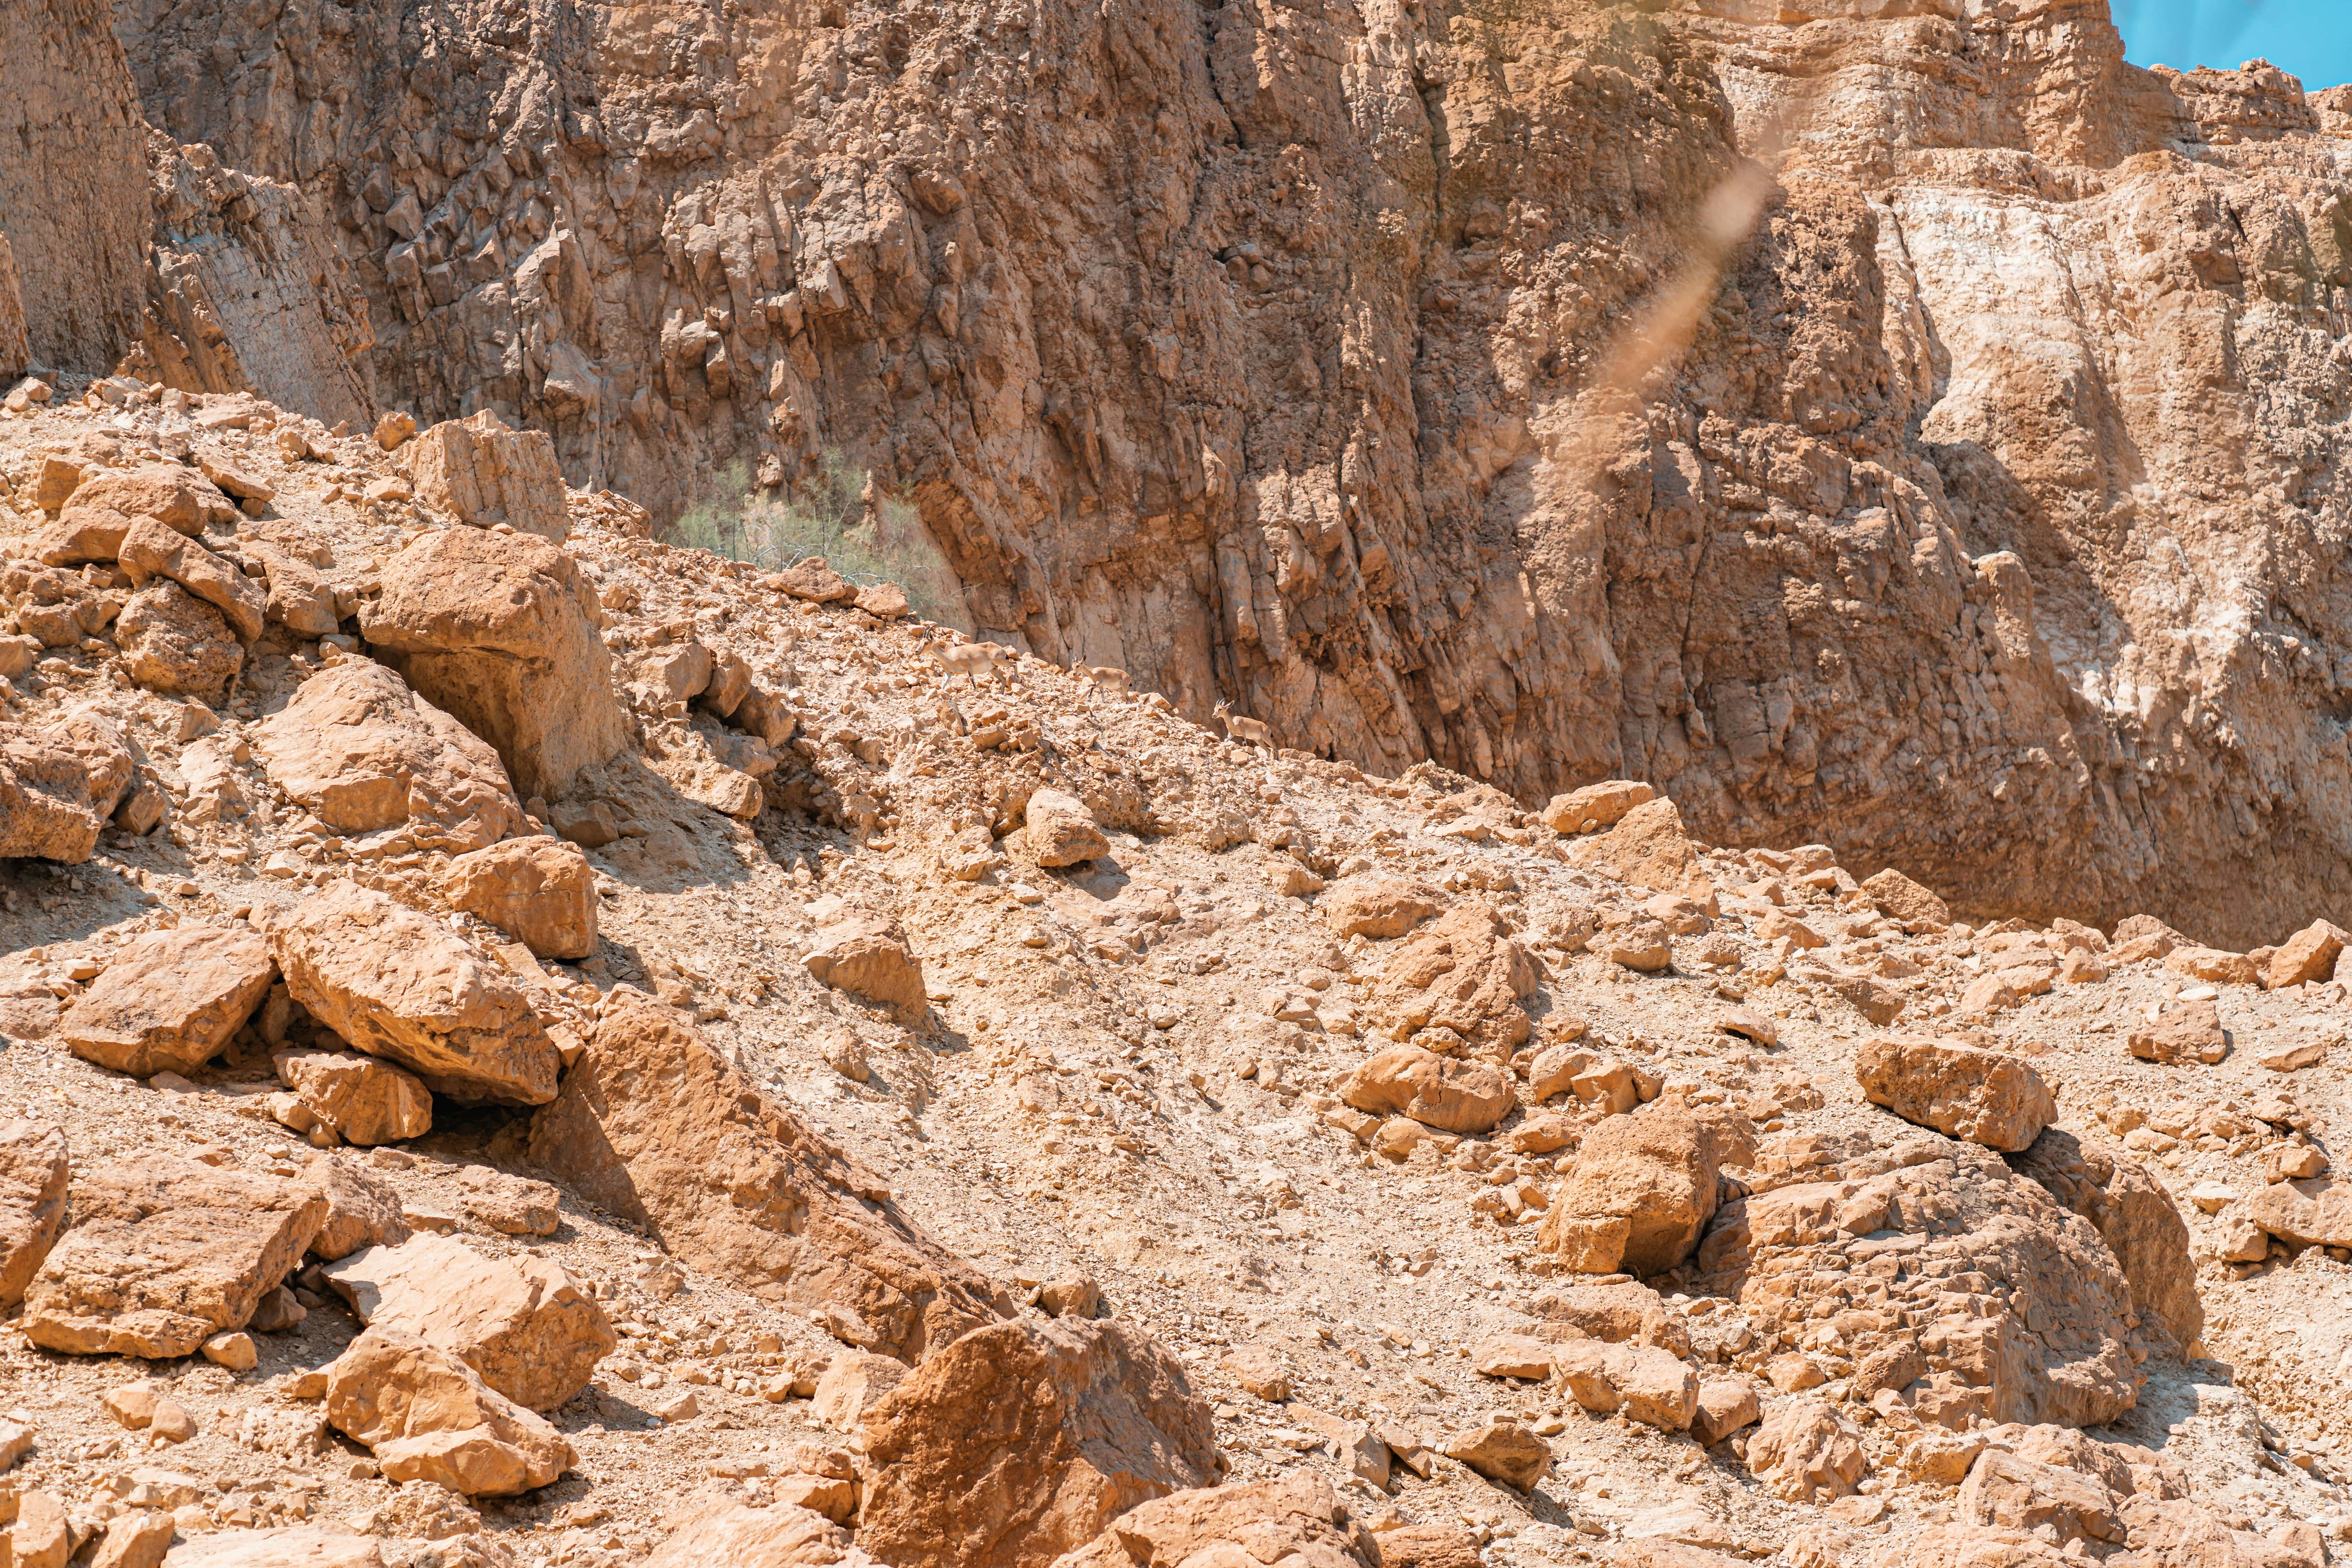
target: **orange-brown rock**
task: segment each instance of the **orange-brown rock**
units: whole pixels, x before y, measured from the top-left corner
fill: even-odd
[[[1613,780],[1583,786],[1551,799],[1539,815],[1544,825],[1563,835],[1589,834],[1613,826],[1630,811],[1656,799],[1656,790],[1649,784],[1637,781]]]
[[[2199,1342],[2205,1322],[2187,1225],[2168,1192],[2138,1161],[2117,1150],[2083,1142],[2076,1134],[2055,1127],[2044,1131],[2029,1149],[2008,1162],[2096,1228],[2122,1269],[2144,1323],[2158,1324],[2182,1350]]]
[[[115,561],[121,553],[124,535],[136,519],[151,518],[190,538],[201,536],[204,516],[201,479],[179,464],[154,463],[126,471],[100,473],[76,488],[54,523],[44,529],[33,543],[34,553],[46,563],[58,566]]]
[[[1240,1560],[1306,1568],[1476,1568],[1476,1540],[1454,1531],[1444,1542],[1394,1542],[1401,1531],[1391,1531],[1375,1540],[1350,1521],[1327,1478],[1308,1469],[1245,1484],[1182,1490],[1137,1505],[1100,1534],[1054,1561],[1053,1568],[1182,1568],[1182,1564],[1239,1563]],[[1443,1558],[1440,1550],[1468,1542],[1468,1562]],[[1391,1544],[1423,1546],[1422,1552],[1391,1551]]]
[[[764,1094],[671,1010],[625,987],[610,994],[586,1056],[566,1074],[559,1099],[533,1117],[528,1139],[531,1160],[585,1200],[644,1226],[671,1254],[762,1295],[824,1309],[837,1335],[914,1362],[994,1316],[989,1282],[905,1217],[882,1183]]]
[[[1857,1431],[1830,1405],[1817,1399],[1791,1398],[1774,1405],[1748,1439],[1747,1463],[1751,1474],[1769,1491],[1789,1501],[1823,1503],[1853,1492],[1868,1467]]]
[[[1215,1481],[1220,1466],[1212,1415],[1171,1353],[1124,1322],[1063,1319],[1001,1323],[975,1331],[931,1356],[866,1415],[866,1489],[858,1527],[859,1546],[896,1568],[1041,1568],[1089,1542],[1137,1504]]]
[[[358,1051],[388,1058],[415,1072],[434,1091],[468,1101],[533,1105],[552,1100],[562,1059],[525,994],[503,965],[478,952],[444,925],[352,880],[337,879],[270,925],[269,941],[291,997]]]
[[[165,1568],[384,1568],[378,1538],[352,1531],[347,1526],[331,1525],[256,1530],[231,1529],[195,1533],[181,1541],[164,1558]]]
[[[523,826],[523,812],[496,752],[454,719],[415,694],[395,671],[368,659],[341,659],[303,682],[285,706],[256,729],[252,742],[272,782],[341,834],[373,835],[399,827],[417,848],[460,854],[489,846]]]
[[[1453,1434],[1442,1446],[1441,1452],[1492,1480],[1523,1491],[1528,1490],[1549,1471],[1554,1458],[1549,1447],[1538,1434],[1515,1421],[1496,1421]]]
[[[244,664],[244,647],[221,612],[167,577],[130,596],[115,620],[114,637],[122,655],[123,668],[138,686],[163,695],[193,697],[210,705],[218,703]]]
[[[258,638],[264,626],[268,599],[266,587],[246,577],[240,569],[197,541],[152,517],[134,518],[121,540],[119,565],[136,589],[160,579],[171,580],[218,612],[240,643],[249,645]]]
[[[1377,1115],[1402,1115],[1423,1124],[1458,1134],[1488,1131],[1512,1110],[1515,1101],[1509,1073],[1488,1063],[1441,1057],[1414,1045],[1399,1045],[1380,1052],[1348,1073],[1338,1086],[1340,1096],[1351,1107]]]
[[[870,914],[853,913],[823,929],[803,962],[810,973],[822,984],[891,1008],[907,1017],[919,1016],[925,1005],[926,993],[921,965],[893,922]]]
[[[692,1499],[670,1522],[670,1535],[642,1564],[642,1568],[874,1568],[874,1560],[852,1542],[849,1532],[813,1510],[783,1501],[753,1508],[723,1494]]]
[[[1890,866],[1862,882],[1862,889],[1885,917],[1897,922],[1912,934],[1940,930],[1950,924],[1950,911],[1942,898]]]
[[[431,1094],[417,1077],[387,1062],[355,1053],[319,1051],[279,1052],[273,1060],[279,1079],[313,1114],[350,1144],[371,1146],[422,1136],[431,1127]]]
[[[366,1328],[327,1369],[325,1413],[330,1425],[371,1450],[387,1480],[434,1482],[469,1496],[509,1496],[550,1484],[572,1467],[576,1456],[560,1433],[543,1418],[499,1393],[454,1352],[381,1324]]]
[[[43,1262],[25,1293],[20,1330],[37,1346],[79,1354],[110,1353],[164,1359],[191,1355],[215,1332],[244,1328],[261,1300],[299,1260],[326,1214],[326,1202],[316,1191],[293,1184],[155,1154],[101,1167],[76,1178],[71,1193],[71,1226]]]
[[[2133,1057],[2167,1064],[2191,1062],[2212,1064],[2226,1059],[2230,1047],[2229,1035],[2221,1023],[2217,1002],[2207,999],[2169,1004],[2154,1022],[2140,1022],[2133,1029],[2126,1043]]]
[[[2029,1148],[2056,1114],[2055,1097],[2040,1075],[2021,1058],[1947,1040],[1911,1037],[1887,1037],[1866,1040],[1855,1057],[1855,1074],[1867,1099],[1911,1122],[2002,1152],[2016,1152]]]
[[[1317,909],[1340,936],[1362,935],[1379,940],[1401,936],[1440,911],[1446,905],[1444,896],[1412,879],[1373,873],[1362,873],[1338,880],[1317,899]]]
[[[142,933],[119,950],[104,971],[61,1017],[57,1032],[77,1057],[141,1079],[165,1071],[191,1073],[221,1051],[267,994],[277,973],[266,941],[242,921],[225,925],[192,925]]]
[[[1110,846],[1092,811],[1077,797],[1061,790],[1041,789],[1033,792],[1024,808],[1024,837],[1030,852],[1040,867],[1065,868],[1108,854]]]
[[[1722,1165],[1753,1157],[1753,1131],[1744,1117],[1711,1112],[1662,1099],[1624,1116],[1610,1116],[1584,1135],[1569,1173],[1555,1190],[1538,1245],[1575,1272],[1654,1274],[1672,1268],[1687,1258],[1717,1209]]]
[[[323,1268],[326,1279],[363,1323],[414,1337],[458,1356],[501,1395],[532,1410],[554,1409],[586,1385],[599,1362],[614,1348],[618,1338],[599,1305],[567,1270],[551,1260],[527,1255],[490,1259],[448,1237],[417,1233],[396,1246],[369,1247]]]
[[[486,409],[468,417],[435,424],[415,437],[407,458],[417,504],[482,530],[499,523],[560,544],[569,533],[563,479],[551,439],[544,430],[511,429],[494,410]]]
[[[36,858],[74,865],[87,861],[96,847],[98,835],[121,801],[136,770],[133,758],[113,721],[95,714],[82,712],[39,731],[14,724],[0,725],[0,858]]]
[[[1577,864],[1604,868],[1622,879],[1636,886],[1685,895],[1712,912],[1715,906],[1715,889],[1673,800],[1661,797],[1631,808],[1608,832],[1582,839],[1569,851]]]
[[[2265,984],[2273,989],[2333,978],[2343,949],[2352,939],[2352,935],[2326,921],[2316,921],[2292,935],[2272,956],[2263,977]]]
[[[1464,902],[1417,930],[1391,957],[1366,1004],[1393,1039],[1409,1040],[1424,1029],[1449,1029],[1475,1047],[1507,1056],[1529,1037],[1530,1024],[1521,1000],[1534,993],[1538,982],[1534,962],[1496,910],[1483,902]]]
[[[398,1193],[382,1177],[352,1160],[331,1152],[313,1156],[303,1178],[326,1202],[326,1214],[310,1245],[310,1255],[329,1261],[343,1258],[363,1247],[383,1245],[395,1247],[409,1238],[412,1230],[404,1218]]]
[[[0,1310],[16,1306],[63,1229],[66,1217],[69,1163],[66,1134],[56,1123],[16,1118],[0,1122]]]
[[[579,959],[593,955],[597,943],[598,902],[594,870],[580,847],[551,837],[514,838],[457,858],[444,875],[444,890],[451,903],[506,932],[541,958]]]
[[[593,592],[572,559],[535,536],[457,528],[424,532],[384,564],[383,595],[362,614],[363,635],[428,702],[452,715],[497,751],[514,786],[527,795],[562,799],[583,771],[611,760],[629,740],[626,720],[612,691],[610,660],[597,630],[602,616]]]

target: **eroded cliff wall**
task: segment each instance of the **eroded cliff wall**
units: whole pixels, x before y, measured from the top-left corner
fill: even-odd
[[[1802,27],[1769,5],[1097,0],[559,5],[552,0],[121,0],[116,17],[150,119],[241,171],[302,189],[333,220],[367,303],[374,395],[432,418],[491,405],[554,431],[569,474],[674,510],[730,461],[784,483],[835,446],[920,506],[986,631],[1060,660],[1121,665],[1199,715],[1223,694],[1293,743],[1390,771],[1426,755],[1530,797],[1609,773],[1657,780],[1706,837],[1727,842],[1831,841],[1851,865],[1896,863],[1981,909],[2116,916],[2147,907],[2214,940],[2255,941],[2352,905],[2343,466],[2352,142],[2275,71],[2152,76],[2128,68],[2100,0],[1812,5]],[[1720,276],[1707,267],[1711,221],[1738,243]],[[1769,166],[1753,226],[1740,176]]]

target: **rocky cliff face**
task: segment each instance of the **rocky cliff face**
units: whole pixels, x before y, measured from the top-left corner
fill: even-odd
[[[2113,918],[2147,906],[2215,940],[2265,940],[2352,894],[2352,773],[2336,666],[2352,652],[2342,556],[2347,253],[2346,118],[2268,68],[2182,76],[2129,68],[2101,0],[1813,4],[1801,28],[1764,4],[1418,3],[803,5],[121,0],[115,18],[149,120],[247,176],[310,198],[365,300],[271,363],[228,354],[274,395],[342,384],[429,418],[489,405],[552,431],[569,476],[673,511],[728,461],[785,484],[835,446],[915,502],[962,578],[976,624],[1058,661],[1120,665],[1199,717],[1223,694],[1292,744],[1391,771],[1426,755],[1529,798],[1606,774],[1655,779],[1707,837],[1746,844],[1826,838],[1860,868],[1894,862],[1979,908]]]

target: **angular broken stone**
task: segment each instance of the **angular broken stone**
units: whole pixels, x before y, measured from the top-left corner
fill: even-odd
[[[576,1462],[572,1447],[547,1420],[500,1394],[456,1353],[398,1330],[373,1323],[328,1368],[325,1412],[333,1427],[371,1449],[387,1480],[434,1482],[469,1496],[508,1496],[549,1485]]]
[[[1452,1435],[1439,1450],[1486,1478],[1524,1492],[1532,1489],[1552,1467],[1553,1454],[1541,1437],[1517,1422],[1494,1422]]]
[[[2275,989],[2333,978],[2344,946],[2352,942],[2352,934],[2326,921],[2316,921],[2292,935],[2272,956],[2263,978],[2266,986]]]
[[[2127,1038],[2131,1055],[2143,1059],[2169,1064],[2193,1061],[2210,1065],[2225,1059],[2230,1048],[2229,1034],[2220,1023],[2217,1001],[2209,998],[2178,1003],[2166,1009],[2157,1019],[2135,1028]]]
[[[428,702],[450,714],[496,749],[514,786],[525,795],[562,800],[583,772],[614,758],[629,742],[628,722],[613,693],[609,656],[597,631],[602,614],[591,586],[571,557],[537,537],[456,527],[422,533],[384,564],[382,594],[361,615],[363,635]]]
[[[2142,1319],[2158,1322],[2182,1350],[2199,1342],[2204,1323],[2188,1226],[2167,1189],[2141,1163],[2117,1150],[2088,1144],[2063,1128],[2045,1130],[2028,1151],[2008,1161],[2013,1169],[2031,1178],[2096,1228],[2123,1270]]]
[[[1775,1406],[1748,1439],[1747,1463],[1751,1474],[1770,1492],[1789,1501],[1824,1503],[1853,1492],[1868,1467],[1857,1431],[1832,1407],[1819,1399],[1789,1399]]]
[[[1254,1482],[1183,1490],[1140,1504],[1120,1516],[1113,1526],[1056,1561],[1056,1568],[1173,1568],[1179,1564],[1235,1568],[1244,1562],[1318,1568],[1355,1568],[1368,1560],[1360,1544],[1364,1538],[1324,1475],[1307,1469]],[[1478,1568],[1477,1539],[1466,1531],[1423,1526],[1381,1531],[1376,1562],[1383,1568]],[[699,1568],[680,1559],[677,1568]]]
[[[1390,1037],[1404,1042],[1424,1028],[1450,1029],[1471,1046],[1507,1053],[1528,1039],[1531,1026],[1522,1002],[1536,990],[1539,979],[1530,954],[1508,934],[1508,926],[1490,905],[1474,901],[1458,905],[1419,928],[1393,954],[1366,1002]]]
[[[1218,1473],[1214,1423],[1174,1355],[1124,1322],[1062,1319],[1000,1323],[975,1331],[934,1354],[867,1413],[863,1426],[869,1470],[857,1533],[860,1547],[896,1568],[949,1568],[970,1561],[968,1542],[989,1542],[992,1561],[1042,1564],[1087,1542],[1139,1502],[1213,1482]]]
[[[137,589],[159,579],[169,579],[219,612],[240,643],[249,645],[259,638],[264,626],[268,598],[266,588],[246,577],[240,568],[207,549],[203,543],[152,518],[134,519],[121,542],[120,563]]]
[[[272,782],[339,832],[363,837],[403,826],[414,847],[460,855],[495,843],[523,827],[523,813],[497,753],[454,718],[418,697],[395,672],[371,660],[341,660],[303,682],[285,706],[257,728],[252,742]]]
[[[580,847],[552,837],[512,838],[457,858],[444,875],[443,890],[453,906],[471,913],[524,944],[537,958],[567,960],[585,958],[596,952],[599,903],[593,868]]]
[[[240,922],[224,926],[194,925],[142,932],[119,950],[100,976],[61,1017],[57,1032],[77,1057],[143,1079],[161,1072],[191,1073],[220,1053],[266,995],[277,972],[265,940],[249,927]]]
[[[134,1355],[159,1360],[191,1355],[217,1332],[245,1328],[260,1301],[299,1260],[327,1211],[324,1198],[302,1185],[158,1155],[103,1166],[74,1182],[70,1230],[56,1244],[26,1291],[20,1330],[37,1346],[71,1353]]]
[[[1574,1272],[1651,1274],[1672,1268],[1688,1256],[1717,1206],[1722,1165],[1753,1158],[1753,1129],[1744,1119],[1658,1100],[1626,1116],[1612,1116],[1584,1134],[1570,1171],[1555,1191],[1538,1245]]]
[[[1025,809],[1024,840],[1039,866],[1062,868],[1108,854],[1109,844],[1089,808],[1079,798],[1059,790],[1039,789],[1032,794]]]
[[[530,1160],[583,1200],[644,1226],[668,1254],[763,1296],[833,1309],[843,1315],[836,1330],[903,1360],[915,1361],[994,1317],[987,1279],[898,1213],[878,1179],[813,1132],[799,1117],[770,1099],[670,1009],[627,987],[610,993],[590,1049],[566,1076],[560,1097],[531,1119]]]
[[[1951,923],[1949,909],[1942,899],[1891,866],[1862,882],[1862,889],[1885,917],[1902,925],[1906,931],[1914,934],[1942,930]]]
[[[1590,834],[1615,826],[1630,810],[1655,800],[1657,792],[1652,785],[1640,781],[1613,780],[1583,786],[1552,798],[1539,815],[1544,825],[1563,835]]]
[[[32,544],[35,556],[51,566],[79,565],[89,562],[113,562],[120,556],[124,535],[135,520],[150,517],[191,538],[201,535],[203,525],[202,481],[181,464],[151,463],[131,470],[99,474],[75,489],[54,523],[42,530]]]
[[[525,994],[505,966],[471,947],[446,926],[352,880],[338,879],[272,923],[268,939],[290,994],[317,1020],[359,1051],[389,1058],[415,1072],[435,1091],[464,1101],[536,1105],[553,1099],[562,1059]]]
[[[378,1538],[352,1532],[347,1527],[309,1526],[257,1530],[232,1529],[196,1533],[181,1542],[165,1558],[167,1568],[384,1568]]]
[[[921,966],[894,926],[877,917],[855,914],[823,930],[803,962],[811,974],[822,984],[898,1010],[902,1015],[918,1014],[926,1006],[926,993]]]
[[[527,1255],[492,1260],[446,1237],[417,1233],[397,1246],[370,1247],[321,1268],[328,1283],[364,1323],[410,1335],[458,1355],[502,1395],[530,1409],[553,1409],[586,1386],[598,1363],[614,1348],[618,1339],[598,1303],[558,1263]]]
[[[377,1175],[346,1158],[331,1153],[313,1156],[304,1178],[325,1199],[328,1210],[309,1248],[310,1255],[329,1262],[347,1257],[362,1248],[381,1244],[395,1247],[409,1238],[412,1230],[403,1218],[401,1203],[395,1191]]]
[[[310,1051],[278,1053],[273,1060],[279,1079],[320,1121],[331,1127],[349,1144],[370,1146],[420,1137],[431,1128],[431,1095],[421,1079],[395,1066],[356,1053]]]
[[[897,1387],[909,1373],[905,1363],[891,1357],[852,1348],[834,1355],[812,1394],[811,1417],[824,1426],[839,1432],[855,1432],[862,1423],[866,1411]]]
[[[483,530],[500,523],[559,544],[569,535],[565,487],[551,437],[543,430],[509,428],[494,410],[485,409],[467,418],[439,422],[415,437],[408,460],[417,504]]]
[[[1444,896],[1412,879],[1372,873],[1364,873],[1342,879],[1329,886],[1317,900],[1317,910],[1339,935],[1388,939],[1402,936],[1446,907]]]
[[[1671,799],[1658,798],[1633,807],[1607,832],[1580,839],[1569,849],[1574,863],[1582,866],[1602,866],[1638,887],[1685,895],[1712,914],[1716,909],[1716,890]]]
[[[642,1568],[876,1568],[872,1559],[850,1543],[849,1533],[809,1507],[783,1500],[758,1508],[715,1491],[688,1504],[673,1522],[671,1536],[642,1562]]]
[[[16,1304],[64,1228],[70,1161],[64,1131],[55,1123],[18,1118],[0,1122],[0,1309]]]
[[[165,578],[131,595],[116,618],[114,634],[124,668],[137,685],[162,695],[193,697],[211,706],[219,703],[244,664],[245,649],[220,610],[186,592],[177,582]]]
[[[1909,1121],[2002,1152],[2018,1152],[2029,1147],[2056,1114],[2054,1095],[2039,1074],[2021,1058],[2004,1053],[1976,1048],[1955,1041],[1910,1037],[1891,1037],[1868,1039],[1856,1055],[1855,1073],[1867,1099]]]
[[[114,722],[97,714],[81,712],[38,731],[14,724],[0,725],[0,858],[37,858],[68,864],[85,863],[96,848],[98,836],[131,784],[135,762]]]

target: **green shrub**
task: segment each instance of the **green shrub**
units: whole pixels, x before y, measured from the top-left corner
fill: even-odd
[[[869,473],[852,465],[837,448],[823,452],[817,470],[776,500],[754,492],[746,465],[740,460],[722,468],[703,497],[680,515],[668,531],[670,542],[777,571],[816,556],[846,579],[864,585],[888,580],[900,585],[918,616],[961,628],[965,621],[961,583],[911,503],[873,494]]]

